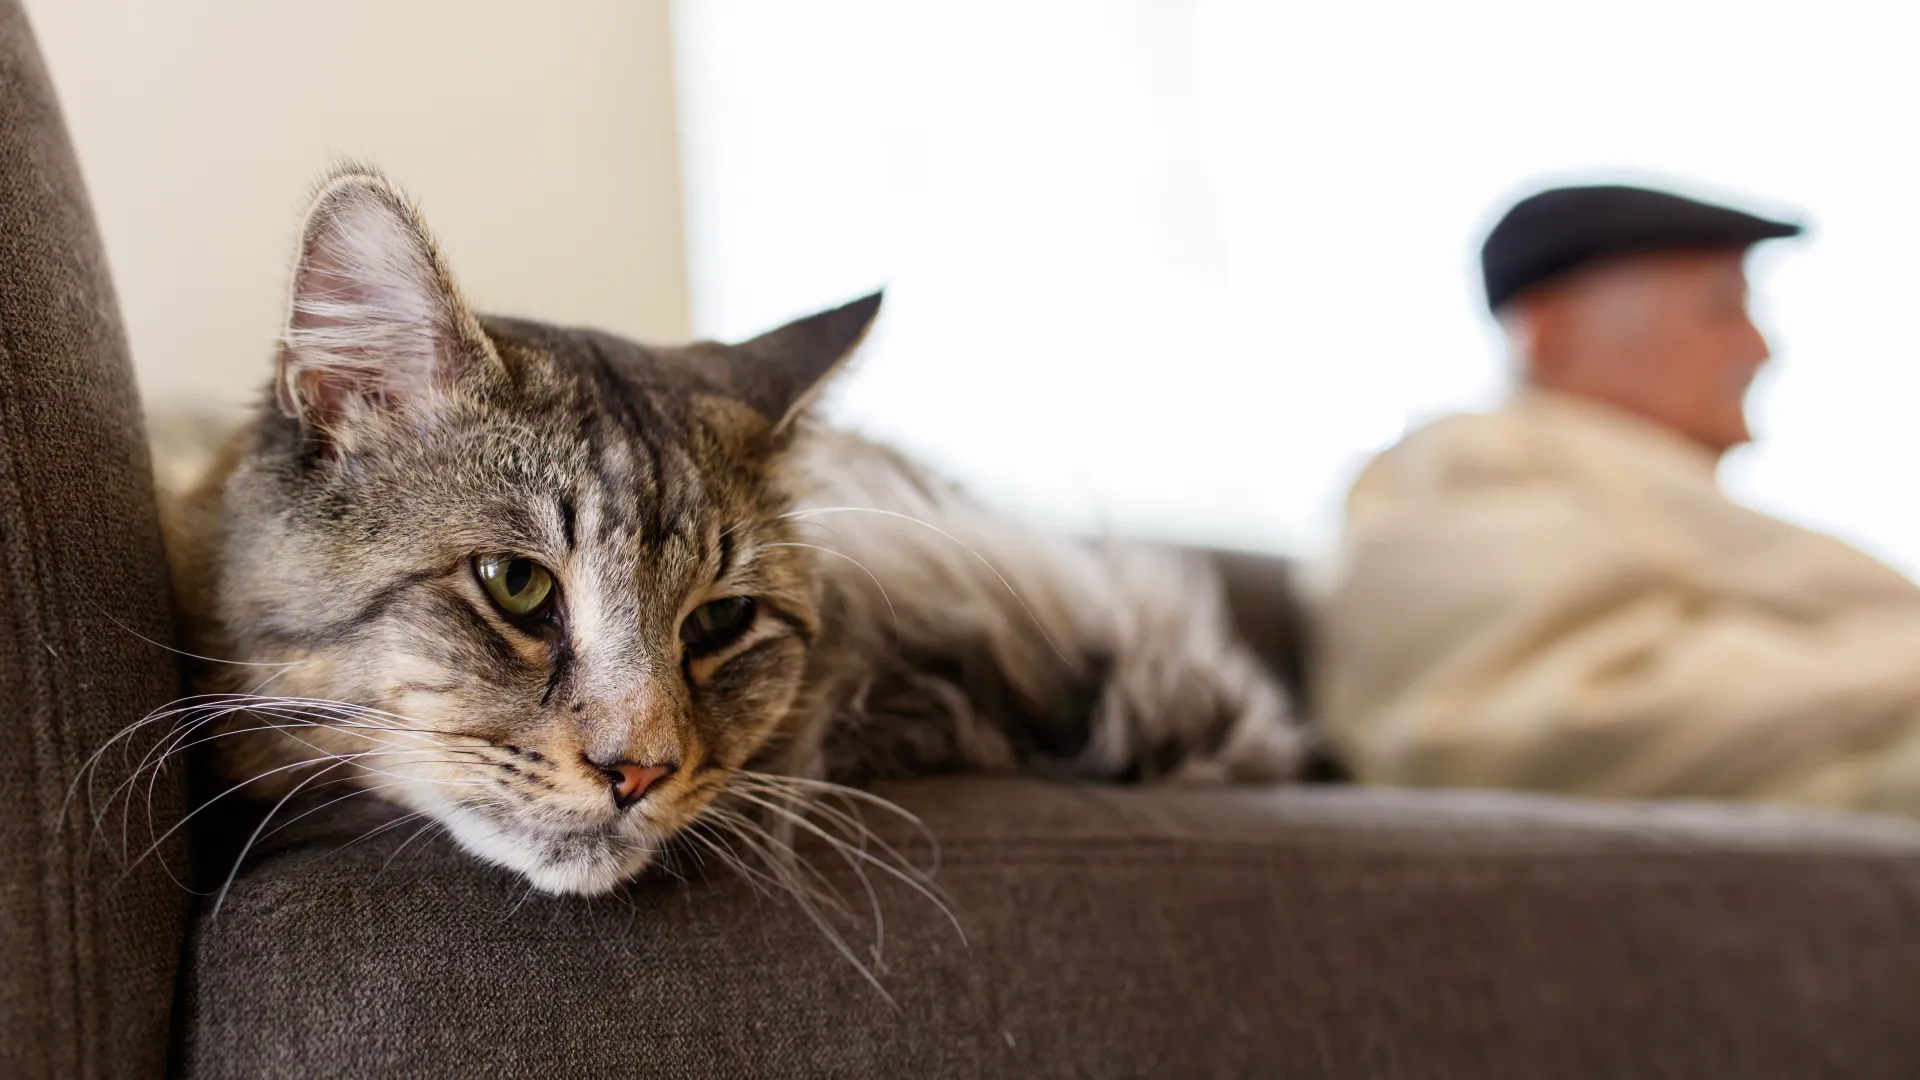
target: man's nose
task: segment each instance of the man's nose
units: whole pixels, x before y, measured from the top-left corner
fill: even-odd
[[[640,799],[655,783],[677,770],[677,762],[645,764],[626,760],[606,762],[589,759],[590,763],[607,778],[617,808],[624,809]]]
[[[1745,350],[1755,370],[1763,366],[1770,357],[1770,343],[1765,334],[1748,318],[1744,329],[1746,338]]]

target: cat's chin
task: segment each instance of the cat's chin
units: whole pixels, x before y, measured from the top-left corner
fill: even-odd
[[[481,860],[518,873],[535,889],[546,894],[592,896],[602,895],[641,874],[651,862],[655,851],[632,838],[609,835],[562,837],[511,830],[487,819],[467,814],[458,814],[444,821],[454,839],[463,849]]]
[[[554,895],[598,896],[607,893],[641,873],[651,861],[651,852],[637,851],[628,854],[623,864],[602,860],[556,860],[544,862],[528,868],[518,868],[535,890]]]

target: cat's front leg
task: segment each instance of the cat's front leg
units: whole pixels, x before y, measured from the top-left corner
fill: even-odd
[[[1042,756],[1041,769],[1100,779],[1258,783],[1299,778],[1308,760],[1310,737],[1279,680],[1233,632],[1216,574],[1202,560],[1154,548],[1104,551],[1109,599],[1107,623],[1093,639],[1107,642],[1082,653],[1074,700],[1081,706],[1065,716],[1057,711],[1024,739]]]
[[[1085,721],[1085,738],[1069,757],[1052,756],[1053,767],[1041,769],[1097,779],[1131,782],[1263,783],[1298,779],[1309,757],[1309,735],[1295,717],[1285,690],[1246,649],[1234,643],[1206,656],[1149,650],[1115,659]]]

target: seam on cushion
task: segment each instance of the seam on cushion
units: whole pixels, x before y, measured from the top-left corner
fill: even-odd
[[[1653,861],[1630,855],[1595,858],[1571,856],[1548,859],[1456,859],[1414,862],[1370,852],[1343,859],[1337,864],[1343,871],[1362,865],[1397,867],[1395,872],[1420,875],[1437,868],[1450,873],[1463,866],[1494,873],[1534,867],[1567,877],[1612,878],[1629,868],[1664,875],[1671,871],[1687,877],[1711,869],[1715,872],[1777,871],[1784,866],[1810,873],[1864,874],[1895,881],[1903,877],[1916,877],[1916,896],[1920,896],[1920,877],[1914,876],[1912,864],[1887,859],[1864,863],[1842,860],[1807,867],[1802,860],[1752,860],[1742,857],[1711,856]],[[1264,855],[1218,850],[1190,851],[1176,848],[1179,859],[1245,865],[1272,865],[1282,863],[1325,865],[1327,860],[1281,850]],[[1115,852],[1087,853],[1083,859],[1062,858],[1072,852],[1053,849],[1018,853],[1034,862],[1065,862],[1130,861],[1144,863],[1172,861],[1168,852]],[[986,861],[961,865],[992,866]]]
[[[1766,861],[1751,863],[1745,859],[1678,859],[1657,865],[1640,865],[1632,876],[1620,876],[1619,863],[1638,863],[1640,859],[1623,855],[1617,859],[1556,859],[1549,868],[1557,880],[1616,882],[1703,882],[1707,876],[1756,868],[1777,872],[1781,868]],[[1510,868],[1494,861],[1451,861],[1424,863],[1356,857],[1339,868],[1366,878],[1426,878],[1472,874],[1483,876]],[[1180,862],[1220,867],[1271,869],[1303,860],[1291,851],[1272,851],[1265,856],[1233,849],[1174,846]],[[941,871],[1020,869],[1058,869],[1075,847],[998,851],[998,857],[973,863],[944,864]],[[1911,862],[1889,861],[1900,865],[1879,865],[1840,861],[1819,869],[1843,872],[1846,877],[1898,882],[1900,876],[1916,876]],[[1167,862],[1167,851],[1090,851],[1082,861],[1144,865]],[[823,864],[819,869],[830,876],[853,873],[843,865]],[[1802,874],[1785,880],[1813,880]],[[1920,888],[1915,888],[1913,898],[1920,902]]]
[[[1772,853],[1724,852],[1543,852],[1508,859],[1509,852],[1485,852],[1490,858],[1406,860],[1403,852],[1374,850],[1330,851],[1188,841],[1155,840],[1094,845],[1078,841],[953,844],[954,854],[985,853],[987,857],[972,861],[943,860],[935,881],[945,874],[1023,868],[1043,869],[1092,864],[1150,865],[1171,863],[1271,869],[1288,865],[1324,866],[1368,877],[1403,879],[1468,874],[1482,877],[1535,866],[1565,881],[1698,881],[1706,876],[1796,869],[1805,877],[1817,871],[1825,881],[1840,877],[1881,881],[1909,891],[1920,902],[1920,876],[1912,859],[1801,854],[1781,858]],[[254,887],[305,894],[300,879],[327,865],[321,862],[337,848],[309,849],[272,856],[251,868],[233,883],[237,894]],[[837,861],[823,860],[815,866],[829,876],[853,872]]]
[[[1519,838],[1516,842],[1426,843],[1379,843],[1338,829],[1240,839],[1215,836],[1029,836],[1025,837],[937,836],[943,867],[1005,865],[1014,857],[1032,864],[1110,860],[1163,861],[1170,858],[1266,865],[1281,861],[1338,863],[1344,870],[1358,863],[1398,860],[1412,871],[1464,863],[1505,868],[1537,864],[1565,873],[1591,867],[1601,874],[1617,873],[1622,864],[1693,871],[1703,867],[1773,869],[1785,864],[1809,871],[1909,875],[1920,895],[1920,862],[1911,851],[1765,847],[1715,847],[1698,840],[1631,847],[1605,841],[1585,848],[1543,844],[1536,838]],[[336,849],[321,840],[262,855],[234,883],[241,888],[251,879],[283,877],[274,867],[284,865],[288,874],[299,875],[314,853],[329,854]],[[881,838],[913,859],[925,846],[916,833],[881,834]],[[946,856],[985,856],[971,862],[959,862]],[[814,851],[810,844],[802,844],[803,853]]]
[[[1576,888],[1598,885],[1687,889],[1698,887],[1721,888],[1728,880],[1740,880],[1746,867],[1734,862],[1633,867],[1634,873],[1622,874],[1620,868],[1578,863],[1552,866],[1553,874],[1530,880]],[[1516,883],[1498,864],[1483,862],[1418,864],[1387,860],[1359,860],[1341,867],[1340,876],[1318,879],[1315,889],[1334,892],[1369,883],[1414,883],[1440,881],[1473,887]],[[265,881],[238,880],[226,910],[236,926],[244,926],[249,918],[285,925],[324,915],[322,911],[284,903],[307,894],[299,881],[271,875]],[[1223,871],[1258,888],[1263,878],[1247,874],[1250,869],[1268,874],[1289,869],[1290,858],[1262,858],[1232,851],[1184,851],[1181,859],[1169,861],[1162,852],[1100,857],[1103,863],[1133,866],[1164,866],[1176,860],[1194,871]],[[1006,853],[993,861],[947,866],[934,884],[980,876],[999,877],[1008,872],[1059,871],[1066,862],[1051,853],[1029,851]],[[1897,886],[1885,868],[1849,867],[1839,876],[1790,875],[1776,879],[1778,885],[1798,895],[1821,892],[1829,884]],[[204,920],[196,918],[194,933],[201,947],[233,947],[231,932],[208,933]],[[852,884],[861,880],[855,870],[840,862],[817,865],[824,879]],[[1902,888],[1894,898],[1907,908],[1920,907],[1920,891]],[[948,897],[954,915],[964,920],[983,912]],[[674,890],[689,888],[687,881],[672,884]]]
[[[1551,843],[1539,837],[1516,836],[1512,841],[1484,838],[1463,841],[1458,837],[1395,834],[1392,843],[1371,839],[1362,831],[1329,830],[1278,832],[1264,837],[1230,838],[1203,835],[1065,836],[936,836],[941,850],[1030,848],[1063,851],[1098,849],[1105,851],[1150,847],[1171,850],[1199,850],[1333,853],[1372,856],[1443,854],[1450,858],[1471,857],[1493,860],[1667,860],[1682,861],[1717,860],[1915,864],[1920,852],[1895,848],[1837,849],[1830,847],[1716,846],[1706,840],[1682,838],[1630,847],[1620,844],[1629,837],[1604,834],[1594,836],[1591,842]],[[884,839],[896,845],[917,843],[916,834],[883,835]]]
[[[1120,798],[1121,786],[1073,783],[1059,786],[1071,798],[1072,812],[1040,807],[1039,826],[988,832],[978,829],[964,809],[987,802],[975,791],[958,801],[927,798],[924,793],[879,789],[934,827],[942,843],[968,841],[995,843],[1026,838],[1129,842],[1150,837],[1186,842],[1267,844],[1279,840],[1430,850],[1609,848],[1632,845],[1641,850],[1738,850],[1792,855],[1811,850],[1868,855],[1920,856],[1920,829],[1909,819],[1853,814],[1782,815],[1770,821],[1775,806],[1734,801],[1610,800],[1604,802],[1524,792],[1526,803],[1453,806],[1439,816],[1402,798],[1409,792],[1381,788],[1382,800],[1370,800],[1366,788],[1347,788],[1338,800],[1319,801],[1302,784],[1266,789],[1276,800],[1238,798],[1243,794],[1259,795],[1262,789],[1232,786],[1214,789],[1208,794],[1237,796],[1166,807],[1151,799]],[[1480,791],[1438,791],[1420,794],[1444,805],[1460,794],[1477,795]],[[1553,812],[1529,813],[1535,801]],[[894,825],[882,830],[892,840]]]

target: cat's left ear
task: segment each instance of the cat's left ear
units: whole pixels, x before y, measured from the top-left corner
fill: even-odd
[[[736,393],[763,416],[774,422],[776,432],[786,428],[818,395],[828,380],[842,367],[864,337],[881,307],[883,292],[876,292],[842,306],[802,318],[729,349],[732,380]]]
[[[316,194],[305,219],[276,376],[276,399],[281,411],[320,433],[337,432],[354,420],[399,411],[430,411],[439,395],[475,368],[499,364],[482,330],[461,298],[420,215],[409,200],[377,171],[352,165],[335,173]]]

